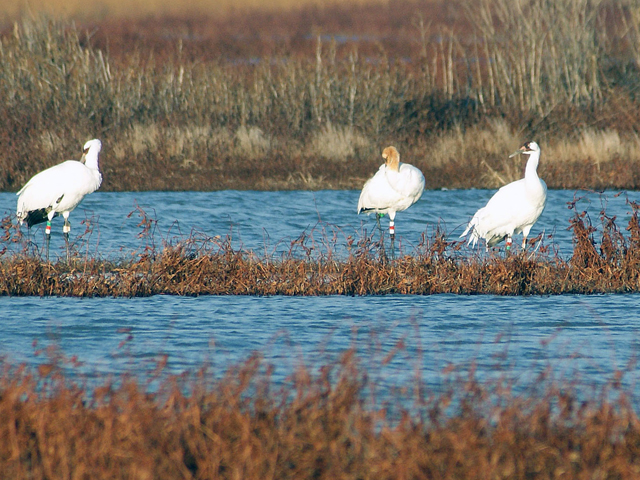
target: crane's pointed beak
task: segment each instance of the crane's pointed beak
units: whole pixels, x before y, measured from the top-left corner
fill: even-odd
[[[527,145],[523,145],[516,151],[509,155],[509,158],[511,158],[519,154],[528,153],[529,153]]]

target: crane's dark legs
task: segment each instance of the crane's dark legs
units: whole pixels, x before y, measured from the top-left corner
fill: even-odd
[[[70,222],[65,217],[65,220],[63,228],[63,233],[65,240],[66,248],[66,252],[67,262],[69,262],[70,258],[69,242]]]
[[[32,250],[34,257],[37,253],[37,244],[32,240],[31,235],[31,230],[29,226],[27,227],[26,248],[28,252],[30,248]]]
[[[45,229],[46,259],[47,263],[49,260],[49,250],[50,246],[51,226],[51,220],[47,220],[46,226]]]
[[[385,215],[381,213],[376,213],[376,219],[378,228],[380,235],[380,241],[381,255],[384,260],[386,260],[386,253],[384,247],[384,234],[380,223],[380,219]]]

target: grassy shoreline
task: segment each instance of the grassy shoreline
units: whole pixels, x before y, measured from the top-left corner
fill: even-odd
[[[403,159],[424,170],[428,188],[495,188],[521,175],[521,166],[508,161],[507,155],[525,140],[535,139],[543,148],[539,173],[551,188],[640,188],[639,104],[637,98],[640,37],[632,12],[619,4],[536,0],[526,12],[515,11],[511,1],[482,3],[480,16],[469,15],[467,3],[460,1],[454,15],[440,4],[401,2],[394,6],[330,6],[270,14],[259,12],[212,17],[85,21],[76,23],[47,17],[24,18],[0,31],[0,144],[0,191],[15,191],[37,171],[68,158],[79,158],[79,147],[89,138],[102,138],[104,146],[101,159],[105,191],[257,189],[262,190],[359,188],[381,163],[380,152],[387,144],[397,146]],[[570,13],[578,24],[562,20]],[[545,21],[555,14],[556,24]]]

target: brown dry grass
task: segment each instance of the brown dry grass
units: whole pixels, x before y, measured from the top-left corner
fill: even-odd
[[[416,250],[390,262],[378,241],[371,236],[347,239],[347,246],[338,245],[324,230],[305,232],[292,243],[287,254],[259,257],[256,253],[232,249],[229,239],[199,237],[159,248],[150,232],[145,232],[147,247],[127,261],[106,261],[86,256],[77,250],[71,262],[50,263],[26,252],[29,247],[15,225],[7,218],[4,223],[6,245],[0,263],[0,295],[122,296],[127,297],[161,294],[186,295],[317,295],[428,294],[446,293],[467,294],[527,295],[575,293],[613,293],[640,292],[640,230],[638,204],[630,202],[633,214],[624,234],[605,212],[601,213],[601,229],[595,228],[586,212],[576,212],[569,225],[573,232],[574,252],[570,259],[562,259],[540,239],[530,239],[527,251],[505,256],[497,250],[487,255],[469,252],[461,241],[446,241],[446,233],[437,228],[430,236],[425,233]],[[10,242],[24,245],[23,253],[11,253]],[[143,226],[152,224],[141,209]],[[345,246],[347,251],[342,258],[336,252]]]
[[[0,377],[0,470],[4,480],[29,479],[214,479],[399,479],[576,478],[635,479],[640,473],[640,421],[627,392],[620,386],[625,372],[617,371],[610,382],[592,395],[581,395],[569,384],[557,384],[542,374],[535,389],[518,393],[505,381],[479,383],[471,375],[465,380],[453,381],[445,393],[435,394],[416,384],[414,401],[406,405],[388,402],[386,407],[367,400],[380,389],[362,368],[354,351],[346,351],[340,360],[311,372],[302,366],[280,386],[270,378],[275,368],[262,361],[259,354],[240,365],[230,368],[222,379],[214,381],[206,369],[189,378],[164,377],[155,393],[129,376],[93,381],[91,387],[64,372],[65,360],[58,355],[36,368],[7,366]]]
[[[0,32],[0,138],[0,190],[17,190],[34,172],[76,155],[75,151],[90,137],[103,139],[104,190],[169,190],[357,188],[379,165],[379,151],[387,144],[397,145],[404,159],[424,170],[428,187],[495,187],[519,174],[506,157],[525,140],[534,139],[543,146],[541,173],[551,188],[640,188],[640,159],[637,136],[640,107],[636,99],[640,35],[633,21],[634,11],[616,3],[537,0],[520,8],[507,1],[482,3],[477,15],[468,3],[411,2],[407,0],[388,5],[345,4],[320,8],[307,7],[273,14],[257,11],[216,16],[189,16],[136,19],[67,20],[25,17]]]
[[[43,12],[57,16],[68,16],[84,18],[100,18],[104,17],[133,18],[153,16],[178,15],[216,15],[227,14],[231,11],[238,11],[245,12],[250,10],[271,11],[291,10],[311,6],[325,7],[341,3],[336,0],[281,0],[266,2],[262,0],[181,0],[177,1],[163,0],[99,0],[89,3],[78,0],[18,0],[9,2],[3,2],[0,6],[0,15],[5,15],[12,19],[26,12],[33,13]],[[349,4],[366,5],[386,3],[386,0],[349,0]]]

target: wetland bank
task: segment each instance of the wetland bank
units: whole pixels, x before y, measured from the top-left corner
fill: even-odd
[[[472,248],[459,238],[472,212],[492,194],[492,190],[427,191],[413,207],[397,215],[398,248],[396,260],[389,261],[384,250],[390,246],[387,232],[382,240],[374,219],[356,214],[358,191],[325,190],[313,192],[292,191],[280,192],[236,191],[202,192],[97,192],[87,197],[76,213],[74,230],[80,232],[72,243],[72,260],[67,263],[59,223],[54,219],[51,262],[45,261],[43,228],[19,229],[10,217],[16,195],[0,193],[0,209],[4,209],[0,286],[2,295],[45,295],[95,297],[131,297],[163,294],[180,295],[319,295],[438,294],[551,295],[573,293],[635,293],[640,289],[638,208],[633,193],[549,191],[549,205],[532,230],[525,252],[519,247],[507,255],[501,247],[484,252],[484,247]]]
[[[102,139],[104,191],[258,189],[358,189],[378,166],[383,146],[396,145],[403,159],[424,171],[427,188],[494,188],[521,176],[521,166],[508,160],[506,155],[526,140],[537,140],[543,151],[540,174],[551,188],[639,188],[637,77],[640,41],[635,11],[623,2],[534,2],[524,5],[505,1],[480,3],[477,10],[463,2],[394,2],[394,7],[350,4],[322,8],[304,7],[276,15],[255,10],[222,16],[125,18],[76,21],[27,16],[5,24],[2,33],[0,140],[5,147],[0,154],[0,190],[15,191],[34,173],[73,154],[89,137]]]

